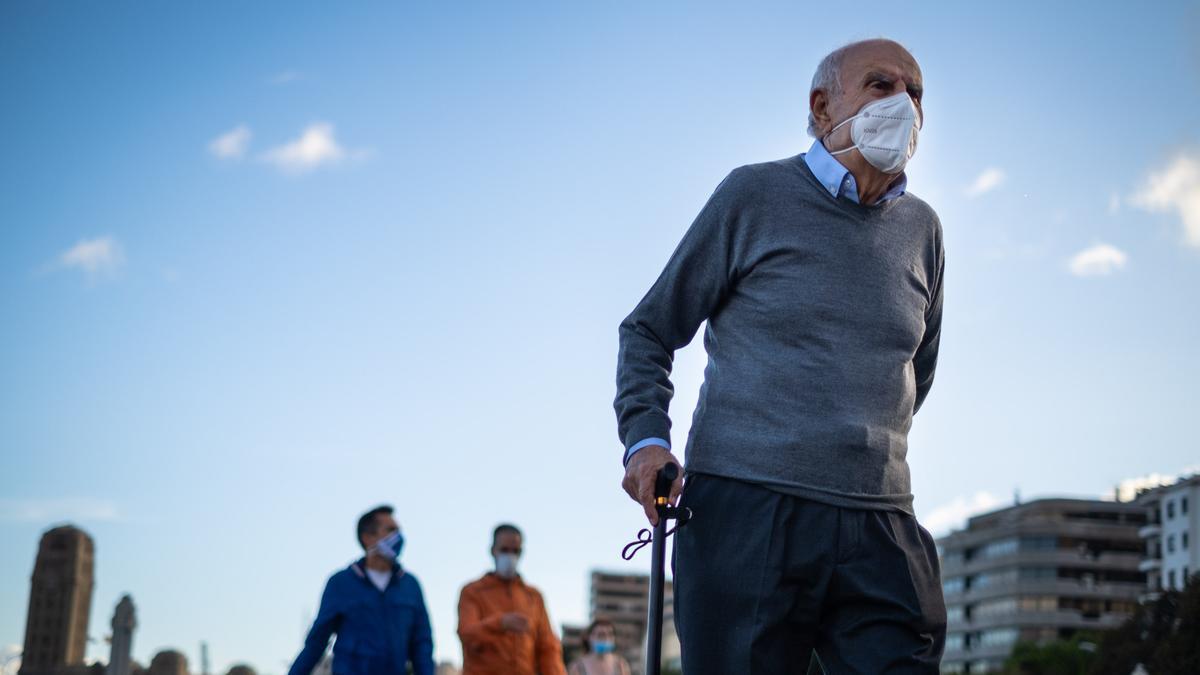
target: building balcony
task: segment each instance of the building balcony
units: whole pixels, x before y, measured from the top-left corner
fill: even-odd
[[[1161,569],[1162,561],[1160,558],[1146,558],[1139,563],[1138,568],[1138,572],[1148,573]]]
[[[1029,628],[1034,627],[1051,627],[1100,630],[1116,629],[1128,619],[1128,614],[1115,612],[1106,612],[1097,616],[1085,617],[1080,610],[1061,609],[1042,611],[1021,611],[975,617],[968,621],[950,621],[949,631],[983,630],[992,628],[1009,627]]]
[[[1161,533],[1161,524],[1157,523],[1151,523],[1138,529],[1138,537],[1145,539],[1159,536]]]
[[[1096,582],[1089,584],[1077,579],[1062,578],[1039,580],[1020,580],[1016,582],[998,583],[981,588],[973,588],[963,592],[945,593],[945,603],[950,604],[960,604],[1020,594],[1063,595],[1090,598],[1135,599],[1146,590],[1146,584],[1142,582]]]
[[[1011,644],[987,645],[977,645],[964,649],[946,649],[942,659],[942,663],[983,659],[992,659],[1003,660],[1010,655],[1016,643]]]
[[[1018,552],[1007,555],[968,561],[954,560],[943,561],[942,570],[942,577],[959,576],[1014,566],[1022,567],[1037,566],[1061,566],[1103,569],[1135,570],[1145,554],[1136,552],[1104,551],[1095,556],[1082,554],[1075,549],[1056,549],[1052,550]]]

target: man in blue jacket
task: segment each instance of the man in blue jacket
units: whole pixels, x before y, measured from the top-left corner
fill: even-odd
[[[433,647],[430,623],[419,582],[396,562],[403,542],[391,507],[384,505],[368,511],[358,520],[357,537],[366,555],[348,567],[332,575],[326,585],[317,617],[288,675],[309,675],[322,657],[332,634],[338,634],[333,651],[332,672],[336,675],[393,675],[406,673],[411,662],[413,675],[434,675]]]

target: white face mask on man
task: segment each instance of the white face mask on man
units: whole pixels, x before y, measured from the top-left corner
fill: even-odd
[[[518,555],[510,553],[500,553],[495,556],[495,571],[498,576],[508,579],[516,576],[517,572]]]
[[[915,152],[922,120],[921,115],[908,93],[902,92],[874,101],[863,106],[858,113],[835,125],[825,138],[847,123],[851,123],[851,139],[854,145],[829,153],[833,155],[842,154],[856,148],[871,165],[884,173],[896,174],[902,171]]]

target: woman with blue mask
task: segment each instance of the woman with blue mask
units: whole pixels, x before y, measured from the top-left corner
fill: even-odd
[[[615,625],[611,622],[601,618],[592,622],[585,632],[582,639],[585,654],[573,661],[568,670],[568,675],[630,675],[631,671],[628,662],[615,652]]]

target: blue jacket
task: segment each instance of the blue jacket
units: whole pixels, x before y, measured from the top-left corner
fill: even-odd
[[[331,576],[326,585],[318,614],[301,650],[288,675],[309,675],[322,657],[332,634],[338,634],[333,650],[333,675],[404,675],[411,660],[413,675],[434,675],[433,646],[430,622],[420,586],[416,578],[396,565],[388,586],[381,592],[366,576],[364,559],[360,560]]]

